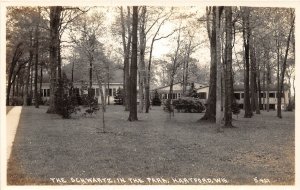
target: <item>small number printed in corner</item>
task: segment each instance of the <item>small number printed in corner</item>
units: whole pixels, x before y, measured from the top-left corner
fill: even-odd
[[[256,185],[257,184],[270,184],[270,180],[267,178],[258,178],[257,177],[253,178],[253,179]]]

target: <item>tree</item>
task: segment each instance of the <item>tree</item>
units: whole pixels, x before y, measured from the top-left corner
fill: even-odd
[[[75,45],[74,49],[78,54],[82,58],[89,63],[88,72],[89,70],[89,88],[92,89],[93,77],[93,71],[94,65],[97,59],[105,62],[105,57],[103,51],[103,44],[97,39],[103,34],[101,24],[103,23],[104,17],[101,12],[97,12],[90,15],[83,15],[77,18],[77,21],[73,23],[72,33],[70,35],[71,40]],[[78,33],[81,35],[77,38]]]
[[[138,120],[137,115],[137,103],[136,105],[137,97],[137,42],[138,18],[138,7],[136,6],[133,7],[132,26],[132,53],[131,57],[130,74],[130,89],[129,93],[130,101],[130,111],[128,120],[130,121],[134,121]]]
[[[171,9],[170,13],[168,13],[161,17],[162,19],[153,37],[152,37],[150,49],[148,65],[146,82],[145,89],[145,103],[146,111],[144,112],[148,113],[149,112],[150,104],[150,91],[151,71],[152,55],[154,44],[154,42],[162,39],[167,38],[173,34],[176,30],[175,30],[169,34],[164,36],[158,37],[159,32],[162,26],[172,15],[173,14],[172,9]]]
[[[103,83],[103,76],[102,78],[100,72],[99,68],[94,68],[94,72],[95,72],[99,88],[100,94],[102,105],[102,132],[104,133],[106,132],[105,128],[106,130],[105,119],[105,111],[106,113],[105,99],[102,85]]]
[[[7,32],[6,45],[7,49],[6,54],[7,60],[6,64],[8,69],[7,70],[7,97],[6,101],[8,106],[10,103],[10,99],[11,93],[18,96],[22,96],[23,100],[23,105],[27,105],[28,101],[30,74],[33,65],[32,63],[33,59],[34,47],[33,41],[37,39],[34,34],[34,32],[37,28],[37,23],[39,23],[39,18],[37,9],[32,7],[9,7],[7,15]],[[18,103],[21,104],[21,102]]]
[[[56,113],[56,106],[55,104],[56,100],[56,84],[57,76],[58,56],[58,52],[60,44],[59,43],[59,27],[61,23],[61,18],[60,20],[62,10],[62,6],[52,6],[54,7],[50,7],[50,42],[49,46],[50,54],[49,58],[50,66],[50,90],[49,107],[47,111],[47,113]]]
[[[22,43],[20,43],[16,46],[13,57],[10,64],[8,79],[7,95],[6,100],[6,105],[8,106],[10,102],[9,100],[10,96],[10,92],[11,90],[12,84],[14,84],[15,79],[17,75],[20,71],[21,70],[21,66],[18,66],[17,68],[17,64],[23,54],[22,45]]]
[[[153,99],[152,100],[152,105],[155,106],[161,106],[161,101],[158,93],[157,90],[155,90]]]
[[[220,20],[223,8],[224,7],[217,7],[216,10],[216,22],[214,27],[216,28],[216,60],[217,70],[216,93],[216,117],[217,131],[220,131],[221,129],[221,125],[224,114],[223,116],[222,112],[222,73],[221,54],[221,48],[220,37],[221,39],[220,32]]]
[[[224,66],[225,72],[224,70],[225,78],[225,105],[224,118],[225,122],[224,126],[227,127],[232,127],[232,102],[233,96],[232,98],[233,93],[232,89],[233,85],[232,76],[232,8],[230,7],[226,7],[224,8],[225,12],[225,24],[226,36],[225,57],[225,68]]]
[[[50,30],[49,28],[50,34],[49,53],[50,75],[50,90],[49,107],[46,113],[56,113],[58,104],[56,105],[58,99],[63,97],[63,89],[62,85],[63,85],[61,69],[61,37],[63,33],[66,29],[69,24],[75,20],[78,16],[84,12],[77,8],[64,7],[58,6],[50,7]],[[75,12],[75,15],[72,14]]]
[[[146,41],[146,30],[145,32],[146,26],[146,16],[147,10],[146,6],[142,6],[141,9],[140,23],[139,30],[139,44],[140,54],[139,59],[140,57],[139,66],[139,102],[140,100],[139,107],[139,112],[142,113],[144,108],[144,86],[146,83],[147,82],[146,77],[145,57]]]
[[[286,44],[287,44],[286,47],[285,54],[282,67],[281,76],[279,87],[278,99],[277,110],[277,117],[282,118],[281,109],[281,100],[282,94],[284,87],[284,76],[285,76],[287,60],[289,49],[291,38],[292,33],[293,31],[295,19],[294,11],[292,10],[291,9],[290,18],[290,28]]]
[[[253,36],[250,41],[250,54],[251,72],[251,83],[250,81],[251,89],[251,98],[252,112],[256,111],[256,114],[260,114],[258,102],[257,85],[257,76],[256,59],[256,54],[254,45],[255,39],[254,41]]]
[[[34,90],[35,106],[37,108],[39,108],[39,100],[40,98],[38,92],[38,71],[39,55],[39,31],[40,15],[40,8],[38,8],[38,13],[39,17],[38,21],[36,25],[35,32],[35,69],[34,86]]]
[[[123,89],[122,89],[119,87],[116,92],[115,96],[114,97],[115,101],[114,99],[116,105],[123,105],[123,93],[124,95]]]
[[[123,11],[123,7],[121,7],[120,10],[121,23],[122,31],[123,53],[124,51],[124,77],[123,81],[124,97],[125,111],[128,111],[129,109],[129,87],[130,79],[129,81],[130,59],[130,51],[132,36],[130,20],[130,7],[127,7],[127,17],[125,22]],[[126,30],[127,32],[127,42],[126,39]],[[126,29],[127,26],[127,31]]]
[[[177,71],[177,69],[180,65],[179,56],[179,52],[181,44],[181,24],[180,24],[178,32],[178,34],[176,42],[176,47],[175,51],[173,55],[171,55],[172,66],[171,68],[170,85],[168,99],[167,105],[170,105],[171,103],[171,99],[173,99],[173,90],[174,78]],[[171,117],[171,113],[172,109],[169,109],[170,113],[170,117]]]
[[[250,15],[250,8],[248,7],[243,7],[243,31],[244,51],[245,55],[244,57],[245,61],[244,88],[244,107],[245,113],[244,117],[247,118],[251,118],[252,116],[252,111],[250,101],[250,95],[249,90],[250,92],[249,85],[249,73],[250,47],[250,41],[251,35],[249,19]]]
[[[210,64],[210,77],[209,84],[210,88],[209,89],[209,93],[207,103],[206,111],[204,115],[200,120],[216,121],[216,92],[217,72],[217,67],[216,46],[216,39],[217,41],[216,34],[216,7],[210,8],[212,7],[207,7],[206,10],[206,15],[207,29],[210,45],[210,55],[211,59]],[[210,24],[209,17],[210,19],[210,15],[212,15],[212,24]]]

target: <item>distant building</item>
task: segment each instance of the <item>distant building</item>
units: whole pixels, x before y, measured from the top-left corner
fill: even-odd
[[[195,82],[193,84],[198,96],[200,100],[203,100],[203,103],[206,105],[209,94],[209,85]],[[109,89],[107,89],[107,84],[106,87],[107,91],[105,93],[105,88],[103,83],[103,89],[104,95],[108,95],[110,103],[113,104],[115,99],[114,98],[119,87],[121,90],[123,87],[123,82],[113,82],[109,84]],[[244,107],[244,85],[234,85],[234,96],[237,102],[242,110]],[[273,84],[269,89],[269,109],[277,110],[277,87]],[[88,82],[75,82],[73,85],[76,93],[80,94],[78,95],[88,94]],[[151,93],[152,95],[156,90],[162,100],[170,98],[169,91],[170,85],[152,89]],[[173,85],[173,92],[170,99],[177,99],[183,96],[183,86],[182,82],[178,82]],[[50,95],[50,83],[42,83],[42,100],[48,100]],[[262,88],[260,96],[261,100],[260,109],[266,108],[267,104],[267,90]],[[98,102],[101,103],[101,99],[100,94],[99,87],[97,83],[93,83],[92,88],[92,94],[98,98]],[[288,91],[286,86],[283,94],[281,108],[284,109],[286,108],[289,101],[288,98]],[[187,87],[187,92],[191,87],[191,82]],[[108,103],[108,97],[105,102]],[[139,102],[139,99],[136,100]],[[137,91],[138,94],[138,88]]]
[[[105,91],[105,88],[104,83],[102,86],[104,94],[104,96],[108,95],[106,100],[106,104],[109,100],[111,104],[115,103],[114,102],[114,96],[115,96],[118,89],[119,88],[123,89],[123,83],[119,83],[113,82],[114,83],[109,83],[109,89],[107,89],[107,84],[106,87],[107,91]],[[73,84],[74,92],[80,95],[80,96],[84,94],[88,94],[88,83],[84,82],[76,82],[74,83]],[[42,86],[42,92],[41,96],[44,101],[47,100],[49,100],[50,94],[50,83],[43,83]],[[98,102],[101,103],[101,99],[100,94],[99,87],[98,83],[93,83],[92,86],[92,90],[91,94],[98,98]]]
[[[269,109],[277,110],[277,97],[278,93],[277,92],[277,88],[275,85],[271,85],[269,88]],[[237,102],[240,106],[242,109],[244,106],[244,86],[240,85],[238,86],[234,86],[234,95]],[[263,89],[263,87],[261,87],[261,95],[260,93],[261,102],[260,109],[265,109],[267,105],[267,89]],[[285,86],[281,101],[281,109],[285,109],[287,106],[289,101],[288,98],[288,90]]]
[[[206,105],[207,101],[209,93],[209,86],[204,84],[196,83],[194,83],[194,87],[200,100],[201,98]],[[234,96],[237,102],[242,110],[244,107],[244,86],[242,85],[236,85],[238,86],[234,86]],[[277,88],[275,85],[271,85],[269,89],[269,108],[274,110],[277,109]],[[171,95],[171,99],[176,99],[182,97],[183,89],[183,84],[181,83],[175,83],[173,87],[173,94]],[[160,95],[161,100],[162,99],[168,99],[170,95],[169,94],[169,90],[170,86],[165,86],[163,87],[157,88],[152,91],[158,90],[157,91]],[[267,104],[267,90],[262,88],[261,90],[260,99],[261,97],[261,102],[260,109],[266,108]],[[286,87],[283,94],[281,108],[285,109],[289,101],[288,98],[288,91]]]
[[[182,82],[178,82],[173,85],[173,91],[171,99],[176,99],[182,97],[183,89],[183,84]],[[170,95],[169,94],[170,85],[166,86],[165,86],[153,89],[152,91],[156,91],[160,94],[160,98],[163,99],[168,99]],[[193,84],[195,89],[198,89],[203,88],[209,86],[205,84],[202,84],[194,82]],[[187,85],[187,92],[190,89],[190,85]],[[204,98],[204,95],[203,97],[202,99],[207,99],[207,93]],[[203,95],[205,94],[201,94]]]

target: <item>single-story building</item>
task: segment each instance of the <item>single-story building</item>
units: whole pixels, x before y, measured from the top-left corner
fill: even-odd
[[[277,88],[274,84],[269,87],[269,96],[266,87],[265,88],[261,87],[261,93],[260,95],[261,101],[260,109],[266,108],[267,104],[267,97],[269,97],[269,108],[274,110],[277,109]],[[200,100],[201,98],[204,102],[206,104],[209,94],[209,86],[205,84],[195,83],[193,84]],[[242,85],[234,85],[234,96],[237,102],[243,110],[244,104],[244,86]],[[173,87],[173,93],[171,99],[176,99],[182,97],[183,91],[183,85],[180,81],[179,83],[175,83]],[[157,88],[152,91],[157,91],[160,95],[161,99],[168,99],[169,95],[169,90],[170,86],[162,86],[164,87]],[[288,91],[286,86],[285,88],[281,102],[282,102],[281,107],[283,109],[285,109],[289,101],[288,98]]]
[[[109,90],[108,87],[108,85],[106,85],[106,91],[103,83],[102,88],[104,93],[104,97],[108,92],[107,100],[106,98],[106,102],[107,104],[109,100],[112,105],[114,102],[114,96],[116,95],[117,91],[120,87],[121,90],[123,87],[123,83],[119,83],[113,82],[114,83],[109,83]],[[82,82],[77,82],[73,83],[73,87],[75,92],[76,93],[81,96],[81,95],[88,94],[88,85],[86,82],[80,81]],[[42,86],[42,95],[41,93],[42,100],[49,100],[50,94],[50,83],[43,83]],[[98,102],[101,103],[101,99],[100,94],[99,87],[98,83],[93,83],[92,86],[92,94],[94,94],[94,96],[98,98]]]

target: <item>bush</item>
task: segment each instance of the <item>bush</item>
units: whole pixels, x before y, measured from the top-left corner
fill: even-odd
[[[170,103],[170,99],[166,99],[164,100],[163,100],[162,104],[163,102],[163,110],[167,111],[168,112],[174,111],[171,109]]]
[[[234,115],[238,115],[240,113],[240,109],[239,105],[235,100],[232,104],[232,112]]]
[[[11,105],[14,106],[19,106],[23,105],[23,99],[24,98],[15,96],[13,97],[12,97],[11,101]]]
[[[115,103],[113,104],[118,105],[123,105],[123,101],[124,97],[123,92],[124,94],[123,89],[119,88],[118,88],[116,93],[114,97],[114,101]]]
[[[93,96],[88,95],[84,95],[83,94],[82,99],[83,106],[88,107],[88,109],[86,109],[84,115],[89,114],[91,115],[96,113],[99,110],[98,99],[93,97]]]
[[[161,106],[161,101],[159,97],[159,95],[157,91],[155,91],[154,96],[154,98],[152,100],[152,105],[155,106]]]
[[[296,108],[295,107],[294,103],[289,103],[287,106],[285,111],[292,111]]]
[[[68,96],[66,93],[62,98],[58,98],[57,101],[57,102],[59,106],[57,107],[58,109],[58,114],[59,114],[63,117],[61,118],[67,119],[71,118],[71,114],[74,113],[78,113],[76,112],[81,110],[80,109],[78,106],[77,102],[74,100],[76,100],[76,96]]]
[[[84,107],[90,107],[94,105],[98,105],[98,99],[93,97],[86,94],[84,96],[83,94],[81,98],[82,104]],[[75,97],[76,101],[78,100],[76,96]]]
[[[173,100],[173,104],[174,108],[175,109],[179,112],[192,113],[200,113],[204,111],[205,110],[205,106],[204,105],[201,101],[200,99],[191,97],[184,97],[177,99]],[[170,102],[168,99],[165,104],[166,109],[169,110],[170,110]]]

